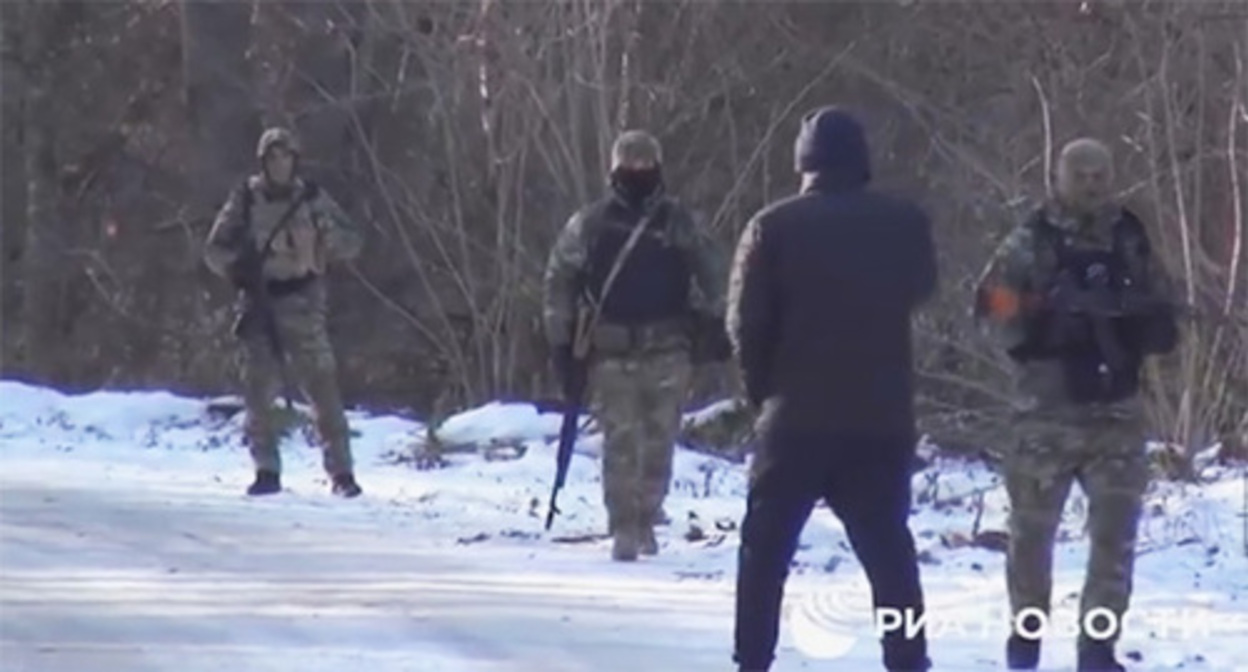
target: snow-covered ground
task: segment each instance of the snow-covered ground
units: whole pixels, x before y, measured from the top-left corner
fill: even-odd
[[[224,420],[207,412],[207,402],[156,392],[71,395],[0,380],[0,671],[280,670],[491,671],[729,670],[735,559],[745,488],[743,466],[681,450],[657,557],[626,565],[610,562],[593,436],[581,442],[552,532],[542,530],[553,469],[557,415],[539,415],[527,404],[494,404],[454,417],[437,432],[444,444],[492,446],[490,452],[449,454],[443,468],[420,470],[395,461],[424,435],[413,420],[351,413],[362,498],[346,501],[330,496],[316,451],[298,431],[284,442],[285,493],[255,500],[241,495],[251,476],[237,416]],[[1248,670],[1248,565],[1241,535],[1242,484],[1236,473],[1209,465],[1204,486],[1158,484],[1151,493],[1137,567],[1134,609],[1123,644],[1132,670]],[[1000,669],[1004,624],[1003,555],[968,540],[992,540],[1003,527],[1006,502],[992,472],[981,465],[939,459],[915,477],[914,530],[921,547],[936,670]],[[789,586],[777,670],[879,670],[865,581],[835,518],[819,508],[807,528]],[[1060,630],[1072,620],[1086,555],[1082,526],[1086,506],[1077,494],[1070,503],[1057,556],[1054,627]],[[1043,670],[1073,669],[1073,636],[1059,631],[1045,647]]]

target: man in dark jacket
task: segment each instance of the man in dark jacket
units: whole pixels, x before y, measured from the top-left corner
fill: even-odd
[[[743,671],[767,670],[774,658],[783,588],[802,530],[816,502],[822,497],[838,517],[872,585],[874,605],[918,618],[924,608],[913,539],[907,525],[911,499],[910,482],[916,437],[913,396],[910,314],[936,290],[936,265],[928,218],[916,205],[868,190],[870,163],[864,132],[854,117],[835,108],[823,108],[805,116],[796,143],[796,169],[802,176],[801,193],[765,208],[749,222],[738,244],[729,285],[727,323],[749,401],[761,410],[739,558],[734,659]],[[927,670],[926,637],[907,637],[901,631],[882,636],[884,666],[889,670]]]

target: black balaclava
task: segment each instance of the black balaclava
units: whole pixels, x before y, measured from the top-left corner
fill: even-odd
[[[640,205],[659,191],[663,185],[662,169],[657,165],[653,167],[641,170],[618,167],[611,173],[611,183],[623,199],[634,205]]]

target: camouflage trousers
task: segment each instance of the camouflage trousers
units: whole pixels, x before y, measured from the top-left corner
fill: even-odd
[[[675,442],[680,425],[681,415],[692,372],[692,367],[687,351],[673,350],[604,358],[596,362],[591,373],[594,413],[603,430],[602,476],[604,501],[608,514],[609,529],[614,533],[619,530],[637,530],[658,524],[663,501],[669,491]]]
[[[318,282],[297,293],[271,299],[285,360],[287,374],[312,406],[323,453],[323,467],[330,476],[352,472],[352,458],[349,443],[349,430],[337,381],[336,362],[326,328],[326,297],[324,284]],[[280,365],[269,340],[258,320],[254,320],[242,335],[242,367],[246,408],[245,435],[256,469],[281,473],[277,416],[273,404],[283,385]]]
[[[1092,610],[1113,612],[1120,626],[1130,601],[1137,531],[1148,476],[1142,415],[1136,408],[1084,407],[1026,414],[1018,425],[1020,439],[1004,459],[1004,479],[1011,505],[1009,517],[1010,538],[1007,561],[1007,583],[1012,614],[1017,618],[1024,609],[1049,613],[1052,587],[1052,562],[1055,538],[1064,506],[1073,483],[1077,481],[1088,500],[1087,524],[1090,552],[1080,604],[1080,625]],[[1111,625],[1101,617],[1091,623],[1094,632],[1103,631]]]

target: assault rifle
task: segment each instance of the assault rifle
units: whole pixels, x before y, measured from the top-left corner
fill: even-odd
[[[555,515],[562,512],[557,508],[557,494],[564,487],[575,443],[581,431],[579,420],[584,407],[588,381],[588,354],[592,325],[596,312],[583,303],[577,315],[570,360],[563,374],[563,401],[557,404],[539,402],[535,405],[540,413],[558,411],[562,413],[556,459],[556,473],[544,529],[550,530]],[[702,363],[723,361],[731,355],[731,348],[721,320],[712,316],[694,316],[692,325],[693,359]]]
[[[550,530],[556,514],[561,513],[557,505],[558,492],[565,485],[574,446],[580,432],[579,421],[582,409],[585,405],[585,399],[588,383],[589,324],[592,318],[589,307],[583,305],[578,311],[571,351],[571,356],[561,382],[563,389],[562,420],[558,440],[555,481],[552,488],[545,525],[545,530]]]
[[[1174,310],[1174,306],[1150,293],[1131,290],[1114,290],[1110,285],[1108,269],[1103,264],[1093,264],[1083,271],[1086,286],[1081,286],[1073,269],[1063,269],[1057,275],[1048,293],[1038,300],[1049,308],[1047,323],[1036,324],[1023,342],[1009,353],[1018,360],[1059,358],[1079,343],[1072,341],[1072,334],[1087,333],[1081,329],[1086,319],[1096,348],[1112,374],[1118,374],[1131,365],[1131,353],[1121,342],[1114,321],[1121,318],[1154,314],[1159,311]]]
[[[287,410],[292,409],[293,405],[290,395],[290,382],[286,364],[285,350],[281,337],[268,288],[268,281],[264,274],[264,264],[272,252],[272,245],[278,234],[283,231],[300,205],[315,193],[313,189],[305,189],[302,194],[296,195],[266,238],[263,245],[258,247],[253,236],[250,214],[252,194],[248,184],[243,184],[241,193],[244,225],[240,228],[240,237],[234,243],[239,252],[230,269],[231,280],[240,292],[240,310],[232,331],[236,337],[245,338],[258,321],[278,366],[283,385],[283,395]]]

